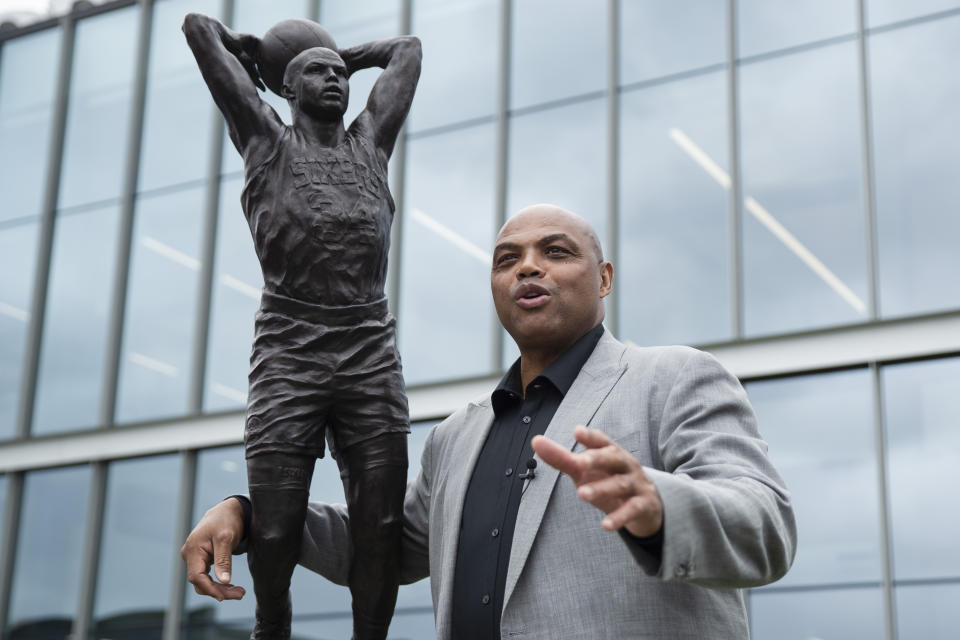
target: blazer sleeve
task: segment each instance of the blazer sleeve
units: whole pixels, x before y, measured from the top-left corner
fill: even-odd
[[[321,575],[338,585],[347,585],[353,552],[350,531],[349,517],[346,505],[311,502],[308,506],[298,564]],[[429,576],[428,525],[432,472],[432,449],[433,431],[427,437],[421,461],[421,469],[416,479],[408,484],[405,497],[400,582],[405,585]]]
[[[789,493],[767,455],[767,446],[758,433],[756,417],[738,380],[711,355],[690,349],[688,358],[680,367],[664,401],[656,440],[663,469],[643,468],[659,492],[664,507],[664,540],[660,559],[633,546],[630,550],[646,572],[667,580],[674,579],[713,588],[742,588],[765,584],[781,578],[791,566],[796,546],[796,526]]]

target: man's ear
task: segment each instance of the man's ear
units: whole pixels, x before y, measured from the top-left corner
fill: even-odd
[[[285,82],[281,88],[281,95],[284,99],[291,100],[295,98],[295,94],[293,90]]]
[[[604,261],[599,264],[600,278],[600,294],[601,298],[605,297],[612,291],[612,287],[614,276],[613,264],[608,261]]]

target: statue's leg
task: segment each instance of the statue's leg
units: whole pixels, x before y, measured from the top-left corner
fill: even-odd
[[[287,640],[290,636],[291,609],[289,595],[290,580],[298,558],[312,475],[315,459],[310,457],[277,453],[253,456],[247,460],[248,480],[253,513],[247,557],[257,602],[256,625],[250,640]]]
[[[346,473],[344,480],[354,554],[349,579],[353,610],[354,640],[381,640],[386,638],[397,597],[404,500],[407,468],[407,433],[388,433],[352,445],[340,452],[340,466]]]

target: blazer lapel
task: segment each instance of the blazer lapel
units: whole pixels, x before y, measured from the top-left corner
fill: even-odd
[[[580,424],[587,425],[613,387],[623,374],[626,368],[621,359],[625,346],[614,339],[609,332],[605,332],[593,353],[584,365],[547,428],[545,435],[560,444],[571,449],[577,444],[573,434],[574,428]],[[505,587],[504,608],[508,603],[528,556],[559,474],[557,470],[538,460],[535,479],[530,481],[523,494],[518,512]]]
[[[440,579],[441,588],[438,597],[436,613],[438,617],[438,637],[443,638],[449,635],[452,607],[451,599],[453,590],[456,557],[465,496],[475,465],[493,422],[494,415],[489,397],[479,402],[469,404],[460,429],[472,432],[454,440],[454,445],[443,461],[442,469],[445,474],[448,487],[445,492],[445,502],[452,507],[446,510],[447,516],[443,525],[446,540],[442,546],[442,554],[440,560]]]

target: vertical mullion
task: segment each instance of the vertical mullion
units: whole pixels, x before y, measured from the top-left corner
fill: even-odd
[[[108,463],[103,461],[93,463],[90,496],[87,515],[87,522],[81,568],[79,596],[76,613],[71,634],[72,638],[84,639],[90,637],[95,625],[93,617],[95,602],[101,546],[108,474]]]
[[[131,106],[121,200],[120,226],[118,236],[113,292],[108,329],[108,337],[100,412],[99,426],[112,427],[115,419],[120,364],[132,247],[131,247],[140,161],[151,35],[153,0],[138,0],[140,15]]]
[[[618,264],[619,252],[618,214],[619,208],[619,134],[620,126],[619,83],[619,12],[620,0],[608,0],[607,84],[606,88],[607,112],[607,209],[606,214],[607,232],[604,241],[606,248],[606,258],[614,264]],[[619,322],[618,305],[619,297],[615,289],[607,299],[605,323],[614,335],[618,333]]]
[[[867,12],[865,0],[858,0],[858,48],[860,83],[860,98],[862,130],[862,164],[866,233],[868,288],[870,321],[879,318],[879,291],[877,254],[876,211],[874,187],[874,179],[872,129],[868,45],[866,28]]]
[[[62,163],[76,24],[74,17],[69,13],[61,19],[61,45],[55,102],[50,125],[51,129],[47,160],[46,181],[42,204],[36,263],[32,293],[31,310],[24,355],[23,376],[18,403],[18,411],[15,436],[19,438],[27,438],[32,427],[35,398],[38,381],[40,353],[44,324],[51,265],[57,205],[62,169]]]
[[[510,95],[511,85],[510,70],[512,42],[512,0],[500,0],[498,68],[498,78],[496,116],[495,168],[494,235],[498,233],[507,218],[507,200],[509,160]],[[504,343],[503,330],[494,310],[491,315],[492,348],[490,368],[491,372],[499,372],[502,368]],[[491,238],[492,245],[495,238]]]
[[[388,258],[390,266],[387,285],[388,305],[390,311],[395,317],[399,317],[399,304],[402,293],[401,281],[402,277],[403,233],[405,217],[405,201],[406,163],[408,132],[405,123],[400,132],[393,152],[394,170],[390,179],[392,183],[391,188],[395,205],[394,218],[391,229],[391,243]],[[399,29],[401,34],[409,34],[412,29],[412,0],[401,0]]]
[[[181,465],[180,488],[175,528],[174,551],[171,557],[172,563],[170,589],[162,636],[163,640],[176,640],[181,637],[184,615],[186,588],[186,578],[185,567],[177,551],[180,540],[185,540],[190,531],[193,517],[197,462],[197,451],[184,451],[181,456]]]
[[[194,325],[195,329],[192,353],[192,364],[188,412],[195,415],[202,413],[204,396],[213,290],[214,268],[218,224],[219,220],[221,175],[224,139],[224,121],[217,107],[211,102],[209,109],[211,124],[204,205],[204,222],[200,252],[200,271],[197,286],[197,300]],[[220,12],[223,24],[232,25],[234,20],[234,8],[232,0],[221,0]]]
[[[877,459],[877,478],[881,539],[881,557],[883,588],[885,640],[894,640],[897,636],[896,628],[895,599],[893,588],[893,555],[888,480],[888,464],[886,452],[886,423],[882,391],[883,391],[880,368],[874,361],[870,366],[872,381],[875,433],[875,447]]]
[[[22,501],[22,494],[24,475],[23,471],[7,474],[7,492],[2,523],[0,523],[0,536],[2,536],[2,546],[0,546],[0,637],[6,637],[15,558]]]
[[[734,339],[741,339],[744,334],[743,247],[742,237],[742,177],[740,163],[739,98],[739,69],[737,55],[737,0],[727,0],[727,54],[729,157],[731,184],[729,195],[730,242],[731,258],[730,269],[732,302],[731,307],[731,321]]]

